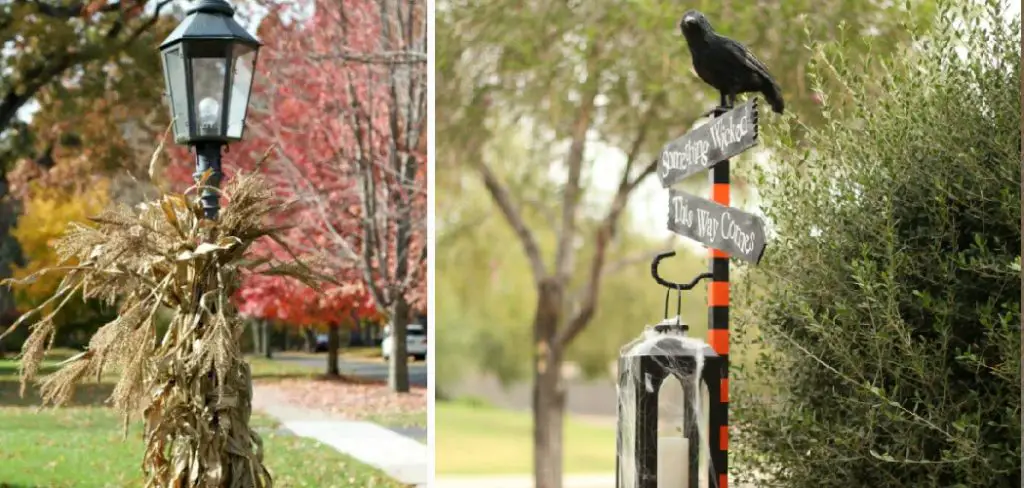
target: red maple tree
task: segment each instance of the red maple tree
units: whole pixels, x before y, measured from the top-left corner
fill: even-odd
[[[311,332],[327,330],[328,334],[326,376],[340,377],[339,361],[340,335],[342,330],[356,327],[363,320],[377,321],[379,314],[372,298],[361,283],[357,281],[345,286],[332,285],[323,290],[316,290],[295,280],[274,276],[248,275],[235,298],[240,313],[249,317],[303,328]]]
[[[260,26],[259,37],[263,39],[244,140],[225,155],[224,164],[228,179],[233,168],[251,168],[269,146],[275,149],[261,170],[275,183],[279,195],[295,204],[277,219],[293,228],[285,237],[286,244],[301,256],[316,261],[337,287],[359,286],[391,323],[394,336],[390,382],[396,391],[408,391],[405,329],[414,314],[426,311],[426,119],[426,14],[424,4],[394,0],[311,0],[312,15],[297,20],[275,6]],[[277,295],[288,286],[274,278],[248,278],[238,299],[243,310],[283,312]],[[274,242],[253,249],[271,255],[282,252]],[[314,295],[285,295],[310,302]],[[184,179],[189,172],[178,167],[177,177]]]

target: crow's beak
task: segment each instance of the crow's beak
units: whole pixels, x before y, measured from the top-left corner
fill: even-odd
[[[684,25],[688,26],[693,25],[697,23],[697,20],[695,16],[685,16],[683,20]]]

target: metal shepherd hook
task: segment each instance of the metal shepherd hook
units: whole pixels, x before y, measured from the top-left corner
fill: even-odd
[[[668,319],[668,309],[670,293],[673,289],[677,291],[677,323],[681,326],[681,292],[685,290],[689,290],[696,286],[701,280],[711,278],[713,273],[707,272],[698,275],[690,282],[686,284],[673,282],[666,280],[660,276],[658,268],[662,260],[676,255],[676,251],[666,251],[656,255],[652,261],[651,266],[651,274],[655,281],[660,285],[666,287],[666,294],[664,310],[664,318]]]

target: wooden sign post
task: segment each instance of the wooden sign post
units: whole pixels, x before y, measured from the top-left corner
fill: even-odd
[[[757,100],[753,99],[737,107],[718,107],[713,120],[666,144],[658,157],[658,175],[663,186],[667,188],[693,175],[709,170],[712,186],[712,199],[708,200],[670,189],[668,229],[702,243],[710,249],[710,282],[708,286],[708,322],[707,343],[721,359],[713,365],[723,369],[713,376],[720,378],[720,385],[709,385],[709,429],[707,435],[712,473],[717,478],[711,483],[721,487],[728,487],[728,419],[729,321],[729,256],[735,256],[755,264],[759,262],[766,246],[765,225],[759,217],[730,207],[730,158],[756,145],[758,138],[758,122]]]

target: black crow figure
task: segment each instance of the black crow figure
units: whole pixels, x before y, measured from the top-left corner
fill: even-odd
[[[686,40],[692,56],[693,67],[700,78],[720,92],[723,106],[732,106],[738,93],[761,92],[775,113],[781,113],[784,109],[784,103],[780,89],[764,65],[744,46],[738,42],[716,33],[705,16],[698,11],[690,10],[682,18],[680,28]]]

